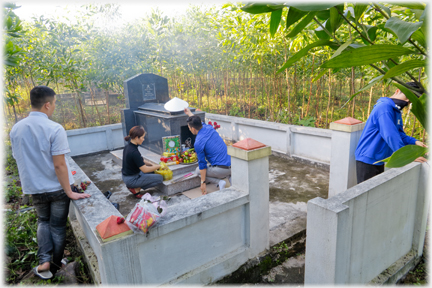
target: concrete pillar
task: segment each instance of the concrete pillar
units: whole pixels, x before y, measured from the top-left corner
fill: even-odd
[[[249,258],[255,257],[269,247],[269,156],[271,153],[271,147],[250,138],[247,138],[233,145],[228,147],[228,154],[232,156],[231,160],[232,178],[232,187],[249,192],[249,203],[246,207],[246,211],[247,223],[245,228],[246,232],[246,242],[250,248]]]
[[[340,193],[357,184],[356,172],[355,151],[356,148],[365,124],[358,120],[347,116],[346,118],[330,123],[330,129],[332,130],[331,147],[330,172],[328,199],[339,193]]]

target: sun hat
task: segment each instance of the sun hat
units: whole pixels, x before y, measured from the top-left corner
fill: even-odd
[[[167,111],[174,112],[182,111],[183,110],[189,106],[187,102],[183,100],[176,97],[174,97],[174,98],[165,103],[164,107]]]

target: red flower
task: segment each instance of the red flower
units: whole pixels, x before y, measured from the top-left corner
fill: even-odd
[[[210,121],[209,120],[208,125],[212,125],[212,122]]]

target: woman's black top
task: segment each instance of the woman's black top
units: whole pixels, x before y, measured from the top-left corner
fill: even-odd
[[[127,143],[123,151],[123,153],[122,174],[126,176],[137,175],[141,170],[138,168],[144,165],[145,165],[142,157],[139,151],[138,150],[138,145],[136,145],[130,142]]]

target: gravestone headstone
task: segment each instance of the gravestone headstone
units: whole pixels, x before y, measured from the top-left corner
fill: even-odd
[[[145,103],[151,102],[160,103],[164,103],[170,100],[169,96],[167,79],[163,77],[154,74],[148,73],[150,74],[140,74],[130,78],[124,81],[124,89],[126,100],[126,107],[130,109],[135,110],[140,106]]]

